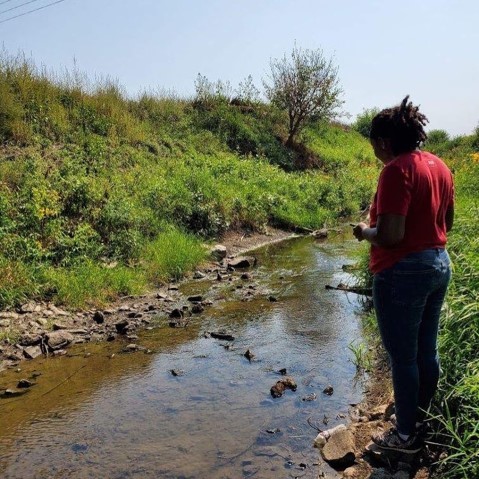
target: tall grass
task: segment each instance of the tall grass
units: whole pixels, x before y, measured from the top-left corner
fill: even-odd
[[[322,160],[322,168],[304,172],[293,171],[299,152],[286,148],[281,139],[284,130],[282,114],[269,105],[258,102],[231,104],[222,97],[208,99],[207,103],[182,99],[170,94],[143,92],[135,99],[128,97],[117,82],[107,78],[91,81],[76,70],[55,75],[22,56],[13,58],[3,54],[0,58],[0,269],[4,277],[0,297],[0,307],[12,306],[29,298],[50,298],[73,306],[105,302],[118,295],[136,292],[163,281],[183,275],[203,258],[199,242],[220,236],[229,229],[243,227],[262,232],[267,226],[317,228],[358,211],[369,201],[377,172],[376,163],[366,141],[357,134],[332,125],[311,125],[303,138],[306,147]],[[117,263],[115,268],[108,269],[101,265]]]

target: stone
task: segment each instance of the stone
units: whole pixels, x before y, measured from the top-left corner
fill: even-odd
[[[55,351],[60,349],[70,344],[74,340],[74,336],[69,332],[62,330],[51,332],[46,334],[47,343],[50,348]]]
[[[49,310],[53,313],[58,316],[68,316],[69,314],[69,313],[59,308],[58,308],[54,305],[50,305],[49,308]]]
[[[243,280],[249,280],[251,279],[251,275],[248,273],[243,273],[240,278]]]
[[[222,281],[223,278],[221,274],[218,272],[217,275],[216,280],[218,281]]]
[[[369,477],[369,479],[393,479],[393,476],[386,470],[382,468],[375,468],[371,473]]]
[[[18,313],[7,311],[2,311],[4,312],[0,312],[0,319],[18,319],[19,315]]]
[[[184,371],[179,369],[171,369],[170,371],[173,376],[177,377],[182,376],[184,375]]]
[[[54,323],[53,323],[52,327],[54,331],[63,330],[67,329],[67,326],[61,323],[56,322]]]
[[[328,236],[328,231],[326,228],[322,228],[313,232],[312,235],[316,238],[320,239],[327,238]]]
[[[199,295],[194,295],[187,297],[188,301],[193,302],[201,302],[203,298],[202,296],[198,294]]]
[[[339,467],[344,468],[353,465],[355,460],[355,447],[353,434],[348,429],[344,428],[339,429],[335,428],[326,442],[321,449],[321,453],[324,460],[334,467]]]
[[[127,330],[129,325],[129,321],[125,319],[123,319],[115,323],[115,327],[118,333],[121,334],[126,334],[126,330]]]
[[[235,339],[235,337],[229,334],[222,332],[211,332],[209,333],[212,338],[229,341],[234,341]]]
[[[19,311],[22,314],[30,313],[34,312],[36,306],[35,303],[31,302],[29,302],[20,306]]]
[[[41,341],[41,336],[38,334],[31,334],[25,333],[27,334],[24,334],[20,337],[19,344],[23,346],[32,346],[40,343]]]
[[[239,256],[237,257],[232,259],[228,261],[228,265],[234,268],[246,268],[254,266],[256,263],[256,258],[255,258],[251,256]]]
[[[276,302],[279,300],[274,296],[270,295],[268,298],[269,301],[272,302]]]
[[[193,275],[193,279],[202,279],[206,277],[206,274],[203,273],[199,271],[195,271]]]
[[[170,312],[169,317],[173,319],[179,319],[183,318],[184,314],[182,310],[178,308],[175,308]]]
[[[203,312],[204,311],[204,307],[200,304],[196,304],[194,305],[193,305],[191,310],[193,314],[199,314]]]
[[[227,249],[224,245],[218,244],[211,249],[211,255],[215,260],[220,261],[227,257]]]
[[[48,320],[46,318],[40,317],[41,318],[36,318],[35,321],[39,326],[46,326],[48,324]]]
[[[334,390],[334,388],[330,385],[328,385],[323,391],[324,394],[331,396],[333,394]]]
[[[10,319],[0,319],[0,327],[4,327],[6,328],[10,326]]]
[[[37,358],[42,355],[42,349],[38,346],[29,346],[23,350],[23,355],[28,359],[33,359]]]
[[[256,356],[250,351],[250,350],[249,348],[244,354],[244,357],[250,361]]]
[[[28,389],[6,389],[4,392],[4,396],[9,397],[16,397],[21,396],[28,392],[30,390]]]
[[[343,471],[343,477],[346,478],[355,478],[358,473],[358,471],[356,467],[352,466],[347,468]]]
[[[18,382],[17,387],[17,388],[24,389],[24,388],[28,388],[34,385],[34,383],[26,379],[22,379]]]
[[[387,404],[383,404],[383,405],[378,406],[373,409],[366,414],[369,418],[371,420],[376,420],[385,419],[385,415],[387,408]]]
[[[104,317],[104,313],[103,313],[100,311],[96,311],[93,316],[93,321],[97,323],[98,324],[103,324],[105,319]]]
[[[273,398],[277,398],[281,397],[286,389],[289,389],[293,391],[296,391],[297,387],[297,385],[293,378],[289,377],[286,377],[281,380],[277,381],[275,385],[271,387],[270,392],[270,393]]]

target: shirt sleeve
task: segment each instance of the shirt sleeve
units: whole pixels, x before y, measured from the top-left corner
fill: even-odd
[[[377,195],[377,215],[388,214],[393,214],[406,216],[408,211],[411,200],[411,181],[410,174],[399,167],[395,165],[388,165],[384,167],[379,179]]]

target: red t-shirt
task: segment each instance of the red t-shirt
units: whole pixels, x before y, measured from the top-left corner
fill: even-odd
[[[378,215],[387,214],[402,215],[406,217],[404,237],[400,243],[391,248],[383,248],[376,245],[372,245],[369,265],[371,272],[376,273],[393,265],[408,254],[430,248],[443,247],[447,242],[445,216],[448,209],[454,203],[454,190],[452,174],[442,160],[428,152],[414,151],[399,156],[389,163],[385,165],[380,175],[378,186],[370,211],[370,226],[375,228]]]

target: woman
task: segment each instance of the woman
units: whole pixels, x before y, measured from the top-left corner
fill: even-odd
[[[396,417],[395,426],[388,431],[373,436],[373,441],[381,448],[410,453],[418,452],[422,448],[421,431],[426,412],[436,389],[439,376],[439,361],[436,346],[440,312],[451,275],[449,257],[445,249],[446,233],[452,228],[454,213],[454,191],[452,175],[446,165],[434,155],[419,150],[419,145],[427,139],[423,128],[428,120],[408,99],[408,95],[399,106],[386,109],[377,114],[372,121],[370,139],[376,156],[384,164],[370,211],[370,225],[360,223],[354,227],[353,234],[360,241],[365,240],[371,243],[370,269],[373,274],[373,300],[382,341],[391,361]]]

